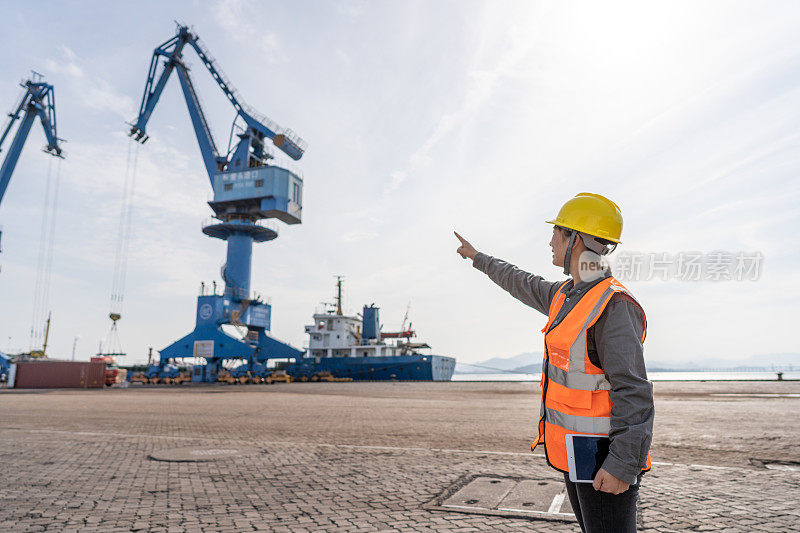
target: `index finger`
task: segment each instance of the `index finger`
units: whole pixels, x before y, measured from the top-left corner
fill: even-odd
[[[468,242],[461,236],[455,231],[454,232],[455,236],[460,240],[462,244],[468,244]]]

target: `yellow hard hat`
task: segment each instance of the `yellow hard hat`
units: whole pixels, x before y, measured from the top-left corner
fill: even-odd
[[[561,208],[555,220],[546,221],[547,223],[574,230],[617,243],[620,242],[623,221],[620,209],[615,203],[601,195],[590,193],[579,193],[573,198],[567,201]]]

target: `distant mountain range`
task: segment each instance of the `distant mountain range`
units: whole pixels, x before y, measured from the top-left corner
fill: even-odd
[[[795,369],[800,370],[800,353],[776,353],[753,356],[743,359],[729,359],[714,357],[705,358],[692,361],[646,361],[647,369],[652,372],[665,371],[737,370],[771,370],[776,367],[782,370]],[[542,352],[524,353],[509,357],[495,357],[476,363],[457,363],[455,373],[486,374],[511,372],[518,373],[537,373],[541,371]]]
[[[682,370],[693,371],[708,369],[716,370],[729,369],[761,369],[770,370],[774,367],[784,369],[792,368],[800,370],[800,353],[775,353],[751,356],[743,359],[728,359],[715,357],[703,358],[692,361],[647,361],[646,364],[649,371],[678,371]]]
[[[524,353],[509,357],[495,357],[476,363],[463,363],[457,362],[456,366],[455,373],[486,374],[493,374],[508,372],[528,372],[520,369],[532,366],[538,367],[534,372],[539,372],[541,368],[542,352]]]

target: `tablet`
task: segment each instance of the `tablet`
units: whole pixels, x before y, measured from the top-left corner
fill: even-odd
[[[566,434],[566,441],[569,477],[570,481],[581,483],[591,483],[608,455],[610,440],[608,435]]]

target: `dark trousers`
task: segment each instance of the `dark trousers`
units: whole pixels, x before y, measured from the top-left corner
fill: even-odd
[[[641,475],[635,485],[631,485],[627,491],[617,495],[594,490],[592,483],[574,483],[569,480],[569,475],[565,474],[566,489],[574,512],[582,531],[586,533],[624,533],[636,531],[637,504]]]

